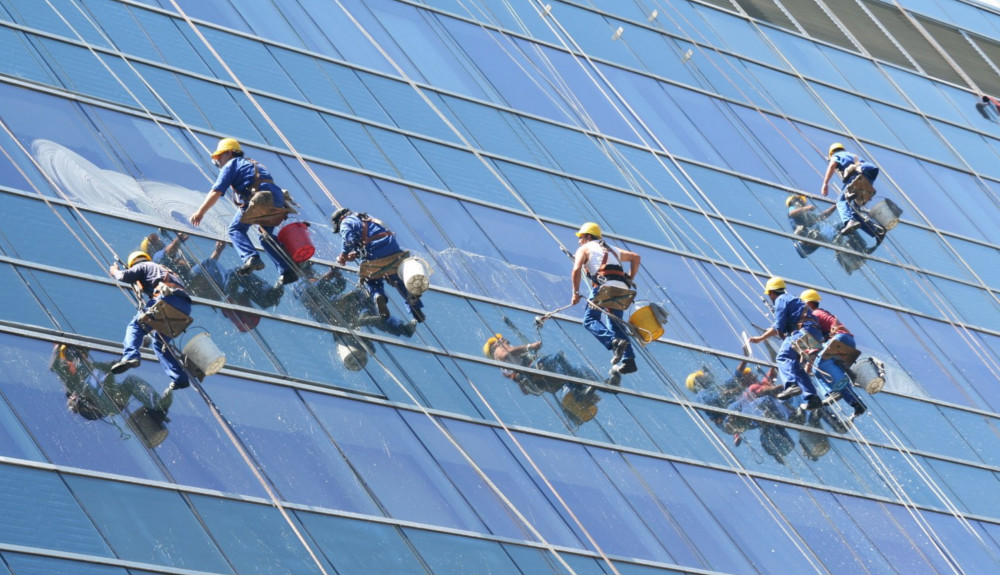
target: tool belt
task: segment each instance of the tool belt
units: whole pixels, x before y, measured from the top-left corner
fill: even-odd
[[[860,356],[861,352],[855,348],[848,345],[837,339],[831,339],[824,349],[822,355],[824,359],[832,359],[838,361],[844,369],[850,368],[857,360]]]
[[[809,363],[811,363],[812,352],[818,351],[823,346],[817,339],[807,332],[803,331],[804,336],[792,342],[792,347],[801,355],[804,357],[809,355],[810,359]]]
[[[139,319],[139,323],[169,338],[174,338],[184,332],[193,321],[191,317],[177,309],[162,299],[151,305]]]
[[[612,280],[604,283],[598,288],[591,302],[598,307],[616,310],[626,310],[631,306],[636,296],[636,290],[629,288],[627,283]],[[612,285],[616,283],[620,285]]]
[[[282,190],[285,207],[275,207],[272,191],[260,189],[261,184],[266,183],[273,184],[273,180],[269,178],[260,178],[259,165],[256,161],[250,160],[254,166],[254,179],[249,189],[251,196],[245,206],[236,201],[234,196],[234,201],[243,211],[239,223],[269,227],[276,226],[283,222],[289,213],[295,213],[294,209],[290,207],[292,203],[291,195],[286,190]]]
[[[361,262],[359,270],[359,276],[364,280],[379,279],[397,273],[397,269],[401,262],[411,256],[409,250],[404,250],[378,259]]]
[[[877,192],[868,178],[861,173],[861,162],[859,161],[852,164],[844,170],[843,179],[846,180],[857,171],[856,177],[847,185],[845,192],[845,197],[849,200],[855,201],[859,207],[863,206],[869,202]]]

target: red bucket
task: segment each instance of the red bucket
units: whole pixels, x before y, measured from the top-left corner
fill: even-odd
[[[279,241],[295,263],[301,263],[310,259],[315,254],[315,248],[310,238],[308,231],[308,224],[301,222],[295,222],[286,225],[280,230],[277,237]]]

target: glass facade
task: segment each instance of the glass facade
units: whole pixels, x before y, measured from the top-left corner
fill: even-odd
[[[991,573],[1000,567],[1000,186],[1000,75],[1000,12],[972,1],[794,0],[282,0],[0,0],[0,279],[0,494],[0,574],[107,573]],[[835,400],[812,414],[794,410],[799,401],[759,403],[730,381],[744,373],[760,379],[774,364],[774,346],[743,344],[773,322],[761,290],[769,276],[785,277],[792,295],[812,287],[858,341],[854,381],[866,414]],[[223,198],[196,228],[189,221],[218,177],[209,155],[223,137],[232,137],[289,192],[317,250],[299,282],[275,289],[275,265],[242,277],[226,232],[236,208]],[[179,271],[194,297],[193,326],[174,342],[180,350],[205,331],[227,359],[224,370],[173,392],[149,348],[135,370],[111,374],[137,300],[107,269],[140,248]],[[662,336],[636,348],[638,371],[612,384],[608,351],[583,326],[584,303],[547,315],[569,303],[574,234],[583,222],[599,223],[609,244],[641,255],[636,311],[653,302],[668,313]],[[335,264],[342,245],[329,216],[341,206],[376,216],[433,269],[424,323],[412,324],[400,295],[389,294],[392,323],[364,313],[355,264]],[[834,207],[840,179],[820,194],[832,141],[879,166],[872,212],[888,198],[900,211],[884,242],[837,231],[837,213],[797,228],[788,211],[797,194],[815,215]],[[521,366],[484,356],[484,343],[499,333],[515,346],[542,342],[536,363]],[[881,363],[884,388],[865,388]]]

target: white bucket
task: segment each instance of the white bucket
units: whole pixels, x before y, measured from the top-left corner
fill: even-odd
[[[899,223],[899,217],[903,212],[901,208],[890,199],[884,199],[870,208],[869,214],[878,224],[887,230],[893,229]]]
[[[433,271],[430,266],[424,259],[417,257],[411,257],[402,261],[398,267],[397,272],[409,292],[414,296],[420,296],[430,287],[429,277]]]
[[[885,382],[882,369],[876,359],[869,356],[855,363],[850,370],[853,382],[855,386],[864,388],[869,394],[874,394],[880,392],[884,386]]]
[[[183,348],[183,354],[185,358],[197,367],[206,376],[214,374],[218,372],[224,367],[226,360],[225,354],[217,347],[211,339],[209,333],[205,332],[201,332],[194,336]]]
[[[360,346],[349,345],[338,343],[337,345],[339,357],[347,369],[354,371],[358,371],[364,368],[367,363],[368,356],[366,351]]]

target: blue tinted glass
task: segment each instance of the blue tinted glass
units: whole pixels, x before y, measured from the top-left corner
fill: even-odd
[[[307,406],[295,390],[237,380],[214,382],[212,396],[245,443],[253,444],[255,457],[283,499],[293,502],[361,513],[380,514],[363,486],[329,436],[315,420]]]
[[[31,46],[29,38],[33,37],[20,32],[3,26],[0,30],[0,40],[5,48],[4,58],[0,63],[0,71],[12,76],[51,85],[58,85],[57,80],[53,77],[51,72],[43,68],[35,56],[35,52]]]
[[[404,533],[433,573],[446,575],[453,574],[457,575],[471,572],[482,573],[512,573],[518,570],[501,545],[495,542],[456,537],[451,535],[405,528]]]
[[[198,516],[236,573],[269,573],[278,565],[292,573],[324,573],[330,566],[324,562],[322,572],[310,555],[309,550],[321,557],[318,549],[306,549],[303,542],[298,538],[305,530],[296,522],[294,530],[278,510],[270,506],[192,495],[193,504]],[[295,521],[295,515],[289,514],[290,519]]]
[[[855,92],[874,98],[901,105],[906,104],[899,92],[885,77],[881,71],[872,61],[840,49],[816,45],[820,50],[840,72],[844,78],[844,82],[836,82],[836,84],[853,87]],[[838,112],[841,118],[845,117]]]
[[[210,537],[205,531],[187,503],[179,493],[147,487],[74,476],[69,476],[65,480],[116,554],[123,559],[200,570],[214,570],[229,571],[227,563]],[[136,529],[137,523],[143,529]]]
[[[19,575],[146,575],[147,572],[133,570],[127,571],[123,568],[46,557],[6,552],[2,554],[5,563]],[[0,573],[7,574],[11,573],[5,565],[0,565]]]
[[[480,531],[484,528],[438,466],[394,411],[384,407],[331,398],[316,397],[311,403],[319,418],[333,435],[332,439],[343,452],[367,487],[378,500],[388,514],[396,518]]]
[[[0,493],[4,494],[4,512],[0,517],[0,527],[8,544],[42,548],[107,557],[113,556],[89,517],[81,508],[64,482],[68,478],[52,472],[5,465],[0,466]]]
[[[332,562],[338,573],[398,573],[402,574],[417,573],[422,574],[426,573],[419,561],[417,551],[399,527],[391,525],[341,517],[326,516],[298,511],[295,515],[305,526],[311,539],[317,542],[324,555]]]

